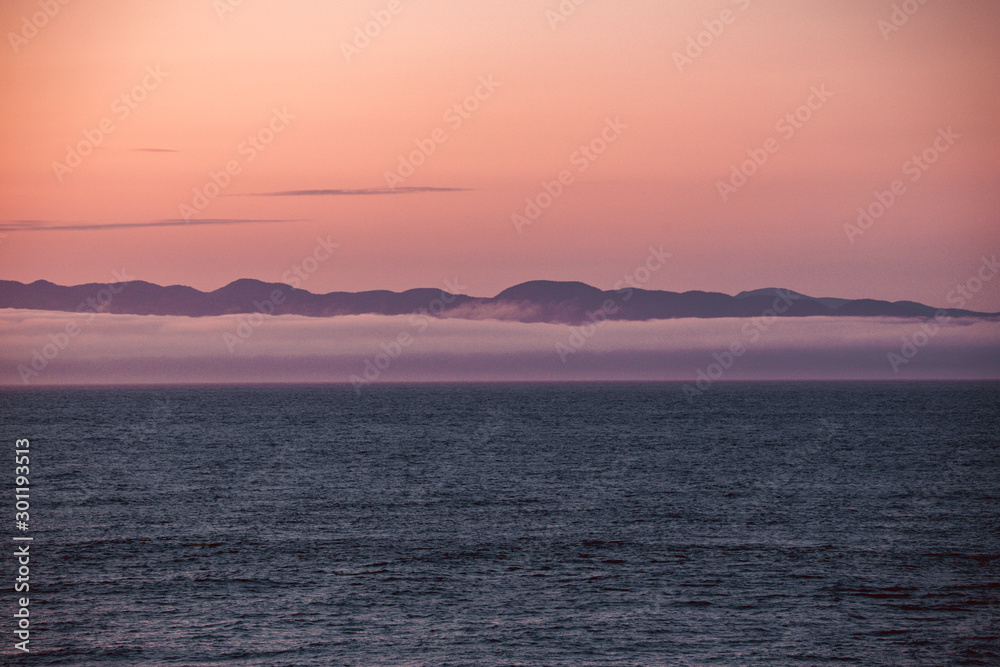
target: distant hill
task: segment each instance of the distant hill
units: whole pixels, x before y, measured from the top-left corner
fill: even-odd
[[[111,300],[107,284],[61,286],[42,280],[27,284],[14,281],[0,281],[0,307],[69,312],[97,310],[121,314],[201,317],[262,311],[316,317],[369,314],[399,315],[423,312],[442,317],[578,324],[593,319],[636,320],[691,318],[752,317],[775,314],[786,317],[823,316],[886,317],[933,317],[939,309],[909,301],[893,302],[864,299],[815,298],[787,290],[771,288],[742,292],[735,296],[718,293],[695,291],[681,293],[627,288],[617,291],[605,291],[580,282],[530,281],[509,288],[492,298],[474,297],[428,288],[400,292],[384,291],[313,293],[281,284],[243,278],[212,292],[204,292],[185,286],[161,286],[139,280],[115,284]],[[1000,314],[951,309],[943,311],[952,317],[996,317]]]

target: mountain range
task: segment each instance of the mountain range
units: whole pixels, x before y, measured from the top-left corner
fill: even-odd
[[[736,295],[699,291],[675,292],[629,288],[608,292],[580,282],[530,281],[509,288],[490,298],[455,294],[432,288],[413,289],[402,292],[382,291],[314,293],[286,285],[242,278],[212,292],[203,292],[187,286],[162,286],[143,281],[131,281],[110,285],[93,283],[66,287],[42,280],[26,284],[15,281],[0,281],[0,308],[200,317],[258,312],[321,317],[368,314],[401,315],[422,312],[439,317],[578,324],[597,319],[626,320],[778,316],[929,317],[944,313],[951,317],[996,317],[1000,314],[954,309],[942,310],[911,301],[892,302],[868,299],[816,298],[788,290],[769,288],[743,292]]]

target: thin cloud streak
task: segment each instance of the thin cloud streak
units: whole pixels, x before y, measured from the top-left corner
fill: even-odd
[[[270,223],[282,223],[305,222],[305,219],[194,219],[190,220],[178,219],[165,219],[154,221],[127,223],[97,223],[71,224],[59,221],[19,220],[0,223],[0,231],[13,232],[60,231],[84,231],[160,227],[207,226],[243,224]]]
[[[259,193],[248,193],[229,195],[234,196],[288,197],[308,196],[358,196],[381,195],[398,195],[420,193],[449,192],[460,192],[473,191],[468,188],[444,187],[429,187],[374,188],[360,189],[311,189],[282,191]]]

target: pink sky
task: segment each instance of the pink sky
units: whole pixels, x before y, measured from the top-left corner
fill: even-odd
[[[340,253],[302,284],[311,291],[439,287],[456,278],[474,295],[488,295],[529,279],[581,280],[608,289],[661,244],[672,255],[671,264],[651,277],[650,289],[736,291],[768,286],[786,287],[812,295],[916,300],[936,306],[998,249],[1000,119],[1000,4],[987,0],[938,2],[743,0],[586,2],[564,21],[551,23],[559,0],[399,1],[246,0],[220,18],[213,0],[6,1],[0,5],[0,203],[0,279],[71,284],[108,281],[122,269],[142,280],[214,289],[243,276],[275,281],[311,252],[320,234],[341,244]],[[258,196],[279,191],[379,189],[418,141],[435,148],[402,186],[462,190],[365,195]],[[228,162],[236,166],[227,186],[184,226],[117,226],[174,219]],[[850,240],[843,227],[898,179],[906,189],[872,227]],[[517,231],[511,217],[566,170],[569,183],[533,223]],[[740,163],[770,146],[765,164],[723,202],[718,185]],[[70,172],[52,167],[102,125],[111,132]],[[905,164],[949,128],[953,138],[926,172]],[[387,25],[348,58],[342,46],[370,21],[379,11]],[[967,307],[1000,312],[1000,290],[994,281]],[[614,140],[592,161],[573,154],[603,133]],[[896,4],[918,8],[896,31],[884,31]],[[811,100],[814,107],[792,133],[780,119]],[[678,66],[677,57],[705,28],[702,53]],[[474,110],[459,116],[448,109],[479,91]],[[274,140],[258,151],[243,142],[264,129]],[[99,230],[41,230],[75,225],[117,225]],[[278,220],[201,225],[205,220]],[[59,8],[52,18],[41,16],[42,4]]]

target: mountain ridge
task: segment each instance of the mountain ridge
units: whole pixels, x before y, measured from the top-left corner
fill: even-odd
[[[576,324],[604,319],[630,321],[661,319],[778,316],[785,317],[830,316],[929,318],[941,314],[951,317],[1000,317],[1000,313],[985,313],[960,309],[939,309],[911,301],[893,302],[871,299],[816,298],[790,290],[772,287],[740,292],[737,296],[705,291],[674,292],[628,287],[614,291],[602,290],[582,282],[535,280],[514,285],[491,297],[475,297],[426,287],[397,292],[386,290],[316,293],[285,284],[242,278],[208,293],[183,285],[162,286],[139,280],[108,284],[91,283],[64,287],[42,279],[28,284],[0,279],[0,307],[65,312],[101,312],[136,315],[166,315],[200,317],[258,312],[321,317],[368,314],[395,315],[422,313],[440,317]]]

